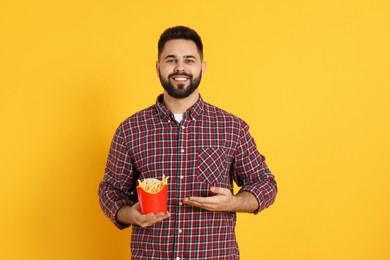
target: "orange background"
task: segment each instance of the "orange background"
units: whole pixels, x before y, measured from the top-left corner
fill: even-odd
[[[0,1],[0,40],[1,183],[0,259],[8,260],[23,259],[129,259],[129,230],[118,231],[102,213],[98,204],[97,189],[102,176],[111,139],[118,124],[128,116],[152,104],[162,89],[155,72],[158,36],[166,27],[181,24],[195,28],[203,38],[208,69],[199,89],[205,100],[239,116],[249,123],[260,150],[264,155],[279,184],[279,194],[275,204],[257,216],[239,213],[237,231],[242,259],[249,259],[390,259],[390,202],[390,167],[388,157],[390,153],[390,106],[389,51],[390,5],[388,1],[321,0],[233,1],[109,1],[31,1]]]

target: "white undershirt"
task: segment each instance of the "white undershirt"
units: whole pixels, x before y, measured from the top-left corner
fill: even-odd
[[[180,123],[181,122],[183,118],[183,114],[174,114],[174,116],[177,122]]]

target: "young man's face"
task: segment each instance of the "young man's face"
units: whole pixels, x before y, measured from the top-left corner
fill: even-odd
[[[167,93],[174,98],[185,98],[192,94],[197,88],[200,82],[206,66],[204,62],[202,61],[196,45],[193,41],[189,40],[176,39],[167,41],[156,65],[157,72],[161,83]]]

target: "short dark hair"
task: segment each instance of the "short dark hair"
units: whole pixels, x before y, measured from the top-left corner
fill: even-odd
[[[193,41],[196,45],[201,59],[203,59],[203,46],[202,41],[200,37],[195,30],[192,29],[184,26],[176,26],[167,29],[162,33],[158,42],[158,56],[160,59],[160,56],[165,46],[165,43],[170,40],[179,39],[189,40]]]

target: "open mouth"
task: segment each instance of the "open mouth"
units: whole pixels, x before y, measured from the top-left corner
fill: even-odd
[[[179,82],[183,82],[188,80],[190,78],[183,76],[176,76],[172,77],[172,79]]]

